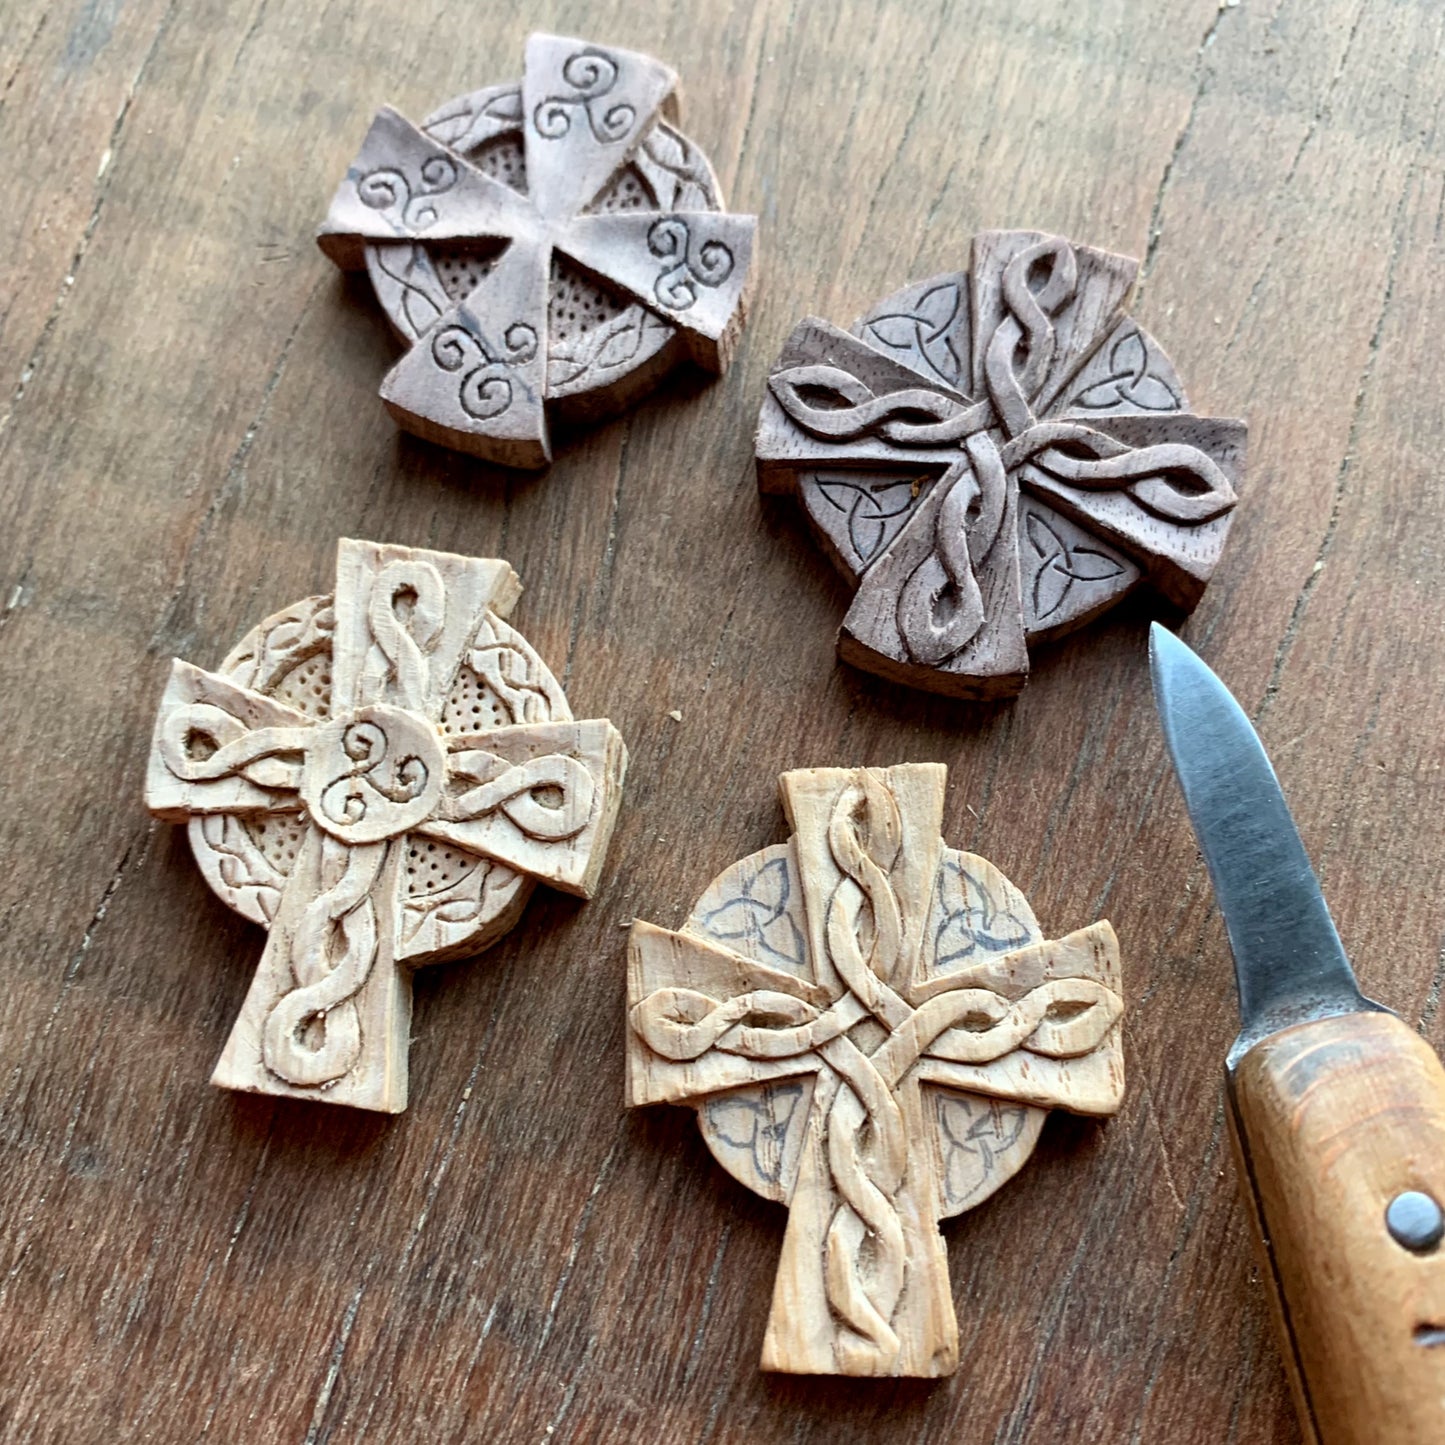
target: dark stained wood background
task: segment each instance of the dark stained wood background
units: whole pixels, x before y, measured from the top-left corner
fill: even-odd
[[[962,265],[976,228],[1032,225],[1147,257],[1137,313],[1172,354],[1199,410],[1249,416],[1253,464],[1224,566],[1186,631],[1260,721],[1366,988],[1445,1044],[1440,876],[1445,569],[1443,26],[1436,0],[1046,0],[465,4],[432,0],[6,0],[0,38],[0,1165],[0,1437],[7,1441],[958,1442],[1249,1442],[1297,1439],[1237,1197],[1221,1112],[1220,1069],[1235,1017],[1226,947],[1151,715],[1143,647],[1148,607],[1134,607],[1040,657],[1017,703],[977,708],[901,693],[835,664],[832,635],[847,598],[787,506],[758,502],[750,441],[763,376],[787,332],[808,311],[843,322],[905,281]],[[947,761],[949,840],[985,853],[1023,887],[1053,935],[1109,915],[1125,948],[1129,1096],[1104,1126],[1054,1116],[1032,1165],[985,1206],[945,1227],[965,1355],[956,1377],[931,1385],[766,1378],[756,1366],[785,1215],[732,1182],[705,1152],[689,1110],[622,1111],[623,925],[636,914],[673,927],[723,865],[784,835],[775,776],[794,765]],[[212,665],[263,614],[327,586],[340,533],[510,558],[528,587],[515,620],[561,675],[579,715],[610,714],[633,753],[624,812],[600,896],[588,906],[542,894],[501,947],[418,976],[410,1112],[396,1119],[218,1093],[206,1082],[264,941],[208,893],[179,830],[149,821],[139,801],[147,736],[170,656]],[[734,369],[716,386],[680,380],[625,418],[563,443],[550,475],[523,479],[397,436],[374,394],[394,347],[364,285],[344,284],[310,238],[378,103],[416,114],[470,86],[517,74],[528,28],[603,38],[664,56],[683,72],[686,127],[712,154],[732,206],[762,216],[761,290]]]

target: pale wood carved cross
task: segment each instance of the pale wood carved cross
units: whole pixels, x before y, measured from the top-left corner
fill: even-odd
[[[736,865],[713,883],[680,933],[634,923],[629,949],[628,1103],[692,1103],[713,1153],[739,1180],[790,1209],[762,1355],[763,1369],[802,1373],[938,1376],[956,1369],[958,1334],[938,1220],[979,1203],[1027,1161],[1049,1107],[1102,1116],[1118,1110],[1123,1090],[1117,939],[1107,921],[1046,943],[1021,895],[984,860],[946,848],[940,836],[946,768],[912,763],[885,769],[808,769],[782,775],[782,797],[794,836]]]
[[[176,659],[155,722],[145,801],[159,818],[190,823],[191,841],[207,880],[229,904],[270,929],[260,966],[212,1079],[223,1087],[399,1112],[406,1107],[411,1006],[410,966],[479,951],[513,927],[535,881],[589,898],[593,892],[620,802],[627,750],[608,720],[573,721],[560,687],[530,646],[504,620],[521,593],[520,581],[508,563],[343,539],[338,547],[334,596],[311,598],[265,621],[213,673]]]
[[[690,358],[713,373],[724,369],[739,331],[757,221],[697,204],[717,191],[707,162],[673,135],[660,166],[686,181],[673,189],[682,205],[665,207],[637,186],[613,207],[591,209],[601,192],[629,167],[664,115],[675,118],[675,73],[648,55],[536,33],[527,39],[522,85],[480,93],[475,102],[447,108],[420,128],[389,107],[379,112],[318,233],[319,246],[341,267],[357,270],[381,244],[505,241],[506,250],[456,305],[437,299],[434,286],[412,285],[429,314],[405,320],[412,346],[382,382],[382,398],[400,424],[429,439],[517,467],[543,467],[552,456],[544,403],[560,386],[549,366],[549,304],[555,251],[676,329]],[[494,178],[467,159],[482,143],[521,127],[525,163],[506,180]],[[616,382],[623,394],[596,403],[627,399],[651,379],[645,367]],[[380,284],[410,284],[410,261],[384,267]],[[632,355],[642,334],[636,326],[616,339]]]
[[[888,298],[846,332],[818,319],[804,320],[790,337],[771,375],[757,430],[757,459],[761,489],[797,495],[829,556],[858,589],[839,633],[839,653],[847,662],[909,685],[966,698],[1008,697],[1027,680],[1029,643],[1061,637],[1145,583],[1186,612],[1196,604],[1227,539],[1246,447],[1243,422],[1191,415],[1178,377],[1159,345],[1122,310],[1139,269],[1136,261],[1035,232],[987,232],[974,237],[971,272],[935,277]]]

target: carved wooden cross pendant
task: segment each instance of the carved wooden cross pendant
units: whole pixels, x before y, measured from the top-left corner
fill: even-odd
[[[628,1103],[692,1103],[714,1156],[741,1182],[790,1208],[763,1351],[762,1368],[797,1373],[939,1376],[958,1363],[958,1335],[938,1220],[979,1204],[1027,1161],[1049,1107],[1102,1116],[1118,1110],[1123,1091],[1118,943],[1107,921],[1046,943],[1023,897],[985,860],[947,848],[940,836],[946,768],[911,764],[884,769],[816,769],[783,774],[782,795],[794,836],[735,865],[712,884],[680,933],[634,923],[629,949]]]
[[[426,438],[515,467],[542,468],[551,457],[545,402],[551,399],[572,415],[592,417],[630,401],[683,355],[716,374],[725,369],[740,327],[753,250],[755,217],[723,213],[719,189],[705,156],[667,122],[676,117],[675,73],[648,55],[536,33],[526,41],[523,81],[476,92],[445,105],[418,127],[388,107],[379,112],[317,235],[323,252],[345,269],[366,267],[393,323],[412,346],[382,382],[382,398],[400,425]]]
[[[770,377],[756,435],[760,487],[797,495],[826,552],[858,589],[839,634],[839,653],[847,662],[909,685],[967,699],[1015,695],[1027,680],[1029,643],[1063,636],[1146,582],[1178,608],[1192,610],[1216,565],[1230,528],[1245,448],[1244,423],[1190,415],[1181,382],[1157,343],[1121,310],[1139,269],[1136,261],[1033,232],[989,232],[974,238],[972,272],[933,278],[889,297],[846,332],[818,319],[805,320],[793,333]]]
[[[513,927],[536,880],[588,898],[594,889],[620,801],[627,750],[608,720],[574,722],[558,683],[524,639],[503,621],[520,595],[520,582],[508,563],[342,539],[333,597],[313,597],[262,622],[213,673],[176,659],[155,725],[147,776],[146,805],[161,818],[188,823],[194,852],[208,882],[227,903],[270,930],[259,969],[212,1079],[223,1087],[399,1112],[406,1107],[411,1003],[409,966],[481,951]]]

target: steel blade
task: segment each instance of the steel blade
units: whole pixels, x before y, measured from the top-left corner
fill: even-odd
[[[1333,1015],[1381,1009],[1362,995],[1271,764],[1250,721],[1223,683],[1187,645],[1156,623],[1151,627],[1150,658],[1156,705],[1181,789],[1225,922],[1234,959],[1242,1029],[1227,1057],[1231,1068],[1258,1041],[1291,1024]]]

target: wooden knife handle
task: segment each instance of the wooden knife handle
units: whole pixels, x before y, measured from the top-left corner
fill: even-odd
[[[1428,1224],[1431,1210],[1416,1198],[1414,1249],[1396,1241],[1386,1220],[1392,1202],[1408,1191],[1423,1192],[1445,1209],[1445,1067],[1414,1030],[1389,1013],[1358,1013],[1289,1027],[1252,1048],[1235,1067],[1231,1084],[1235,1141],[1274,1293],[1277,1321],[1307,1440],[1324,1445],[1441,1445],[1445,1440],[1445,1242],[1421,1249],[1421,1220]],[[1402,1205],[1393,1216],[1398,1231],[1410,1212]]]

